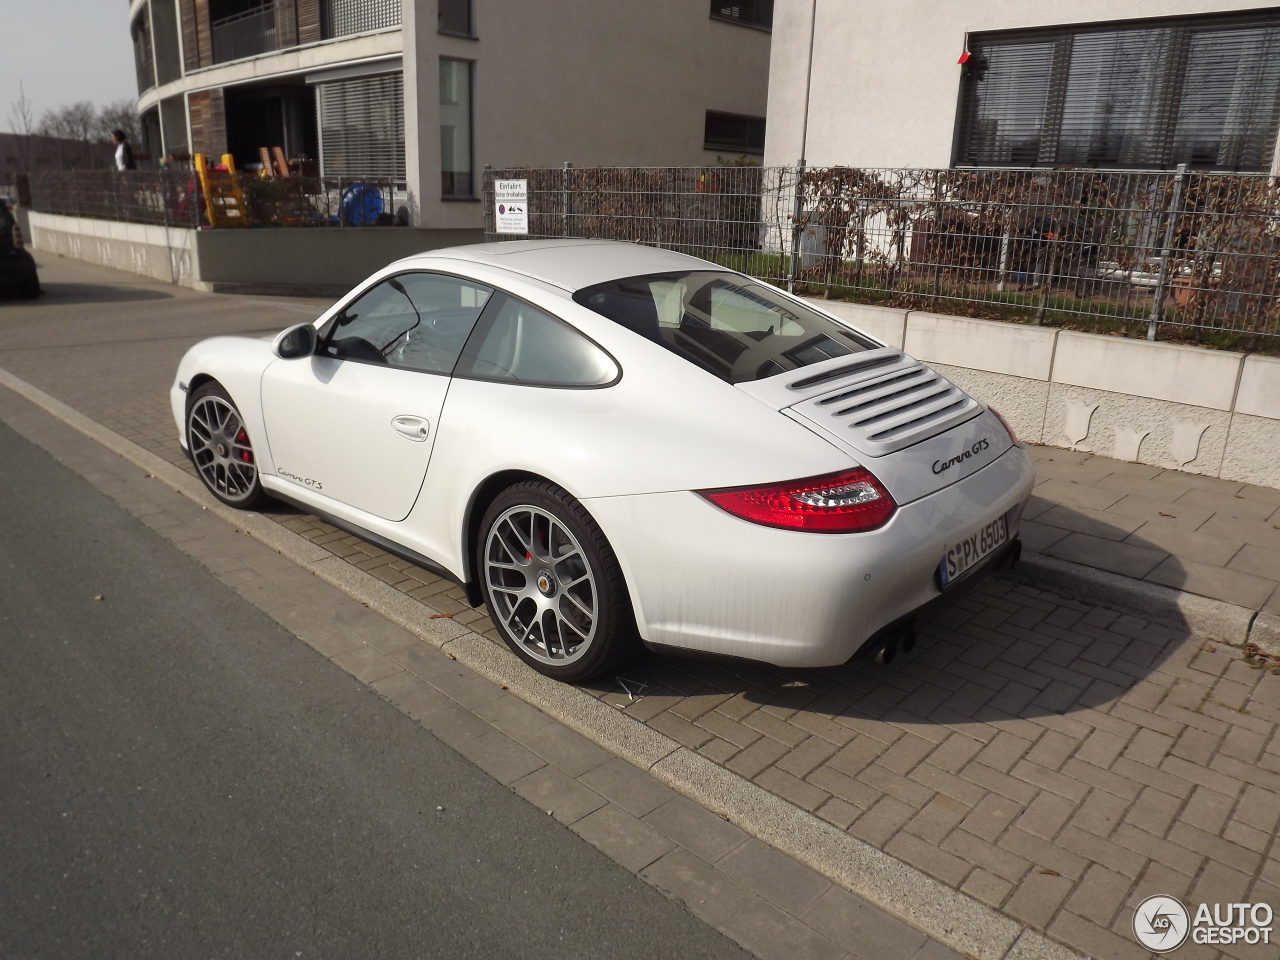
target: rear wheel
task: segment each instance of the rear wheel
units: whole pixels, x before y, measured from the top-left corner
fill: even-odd
[[[217,381],[210,381],[197,389],[192,395],[187,414],[187,433],[188,451],[199,475],[208,490],[223,503],[243,509],[254,509],[268,498],[259,481],[256,456],[242,418],[226,390]]]
[[[525,662],[548,677],[571,682],[585,680],[617,665],[635,653],[639,643],[631,605],[617,560],[602,532],[579,502],[551,483],[529,481],[504,490],[488,508],[481,523],[478,556],[484,594],[492,618],[507,645]]]
[[[20,294],[23,298],[30,299],[34,299],[38,297],[41,291],[38,279],[34,274],[30,279],[23,282],[20,288]]]

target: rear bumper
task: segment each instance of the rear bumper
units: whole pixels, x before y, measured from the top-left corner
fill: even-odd
[[[982,470],[933,494],[903,506],[882,529],[861,534],[823,535],[768,528],[731,516],[695,494],[687,492],[593,499],[584,501],[617,552],[627,580],[642,637],[651,645],[770,662],[781,666],[810,667],[838,665],[883,641],[887,630],[933,615],[982,578],[1000,558],[995,554],[946,592],[939,589],[934,573],[946,549],[1000,515],[1008,515],[1010,544],[1017,540],[1022,513],[1034,482],[1034,466],[1025,451],[1015,446]]]
[[[915,642],[914,634],[917,629],[940,616],[962,599],[969,595],[992,573],[999,569],[1012,567],[1022,555],[1022,542],[1020,538],[1012,540],[989,556],[942,592],[916,609],[878,630],[856,651],[851,660],[866,660],[884,655],[886,660],[891,659],[898,649],[909,649]]]

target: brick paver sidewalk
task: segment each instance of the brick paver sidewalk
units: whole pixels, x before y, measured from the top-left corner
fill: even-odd
[[[1252,608],[1280,614],[1280,490],[1045,447],[1032,447],[1037,463],[1037,485],[1022,533],[1026,547],[1039,553]]]
[[[644,656],[592,690],[597,696],[774,793],[934,876],[1094,957],[1145,957],[1128,932],[1135,903],[1161,892],[1197,902],[1265,901],[1280,909],[1280,850],[1272,843],[1280,812],[1280,678],[1231,647],[1208,642],[1175,625],[1159,625],[995,579],[925,632],[918,652],[891,665],[798,671]],[[1030,548],[1247,606],[1276,608],[1280,552],[1280,492],[1047,448],[1035,449],[1040,477],[1026,534]],[[186,295],[182,320],[134,303],[125,330],[77,317],[0,324],[0,365],[164,457],[182,463],[163,393],[186,344],[210,333],[279,328],[294,320],[299,305]],[[302,514],[282,509],[275,518],[403,591],[493,635],[482,611],[467,611],[457,588]],[[1214,949],[1188,945],[1178,955],[1210,958]],[[1243,945],[1222,956],[1272,956]]]

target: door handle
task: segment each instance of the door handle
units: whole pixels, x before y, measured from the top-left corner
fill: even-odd
[[[407,439],[416,442],[424,442],[427,438],[429,431],[429,423],[425,418],[411,415],[403,415],[392,418],[392,427],[398,434]]]

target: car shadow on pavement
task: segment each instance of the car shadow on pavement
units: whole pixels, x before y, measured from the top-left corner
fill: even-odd
[[[38,300],[29,302],[51,305],[118,303],[174,299],[174,294],[161,289],[149,289],[128,285],[46,282],[41,283],[42,294]]]
[[[955,726],[1044,717],[1106,707],[1140,683],[1191,638],[1191,630],[1172,603],[1155,622],[1124,611],[1086,603],[1025,582],[1017,569],[992,576],[935,620],[918,628],[915,648],[886,664],[863,660],[823,669],[788,669],[728,659],[708,660],[645,653],[621,669],[627,691],[644,682],[644,696],[666,703],[675,716],[696,724],[704,706],[708,712],[727,699],[741,699],[741,712],[758,705],[787,725],[795,725],[793,737],[807,736],[803,713],[854,727],[865,721]],[[1179,562],[1165,551],[1091,514],[1058,506],[1055,523],[1115,544],[1116,554],[1155,551],[1162,555],[1162,580],[1175,588],[1184,581]],[[620,689],[616,678],[605,677],[584,686],[599,697]],[[653,709],[626,709],[653,721]]]

